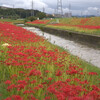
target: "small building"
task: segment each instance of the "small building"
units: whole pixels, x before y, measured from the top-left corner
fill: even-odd
[[[66,13],[64,15],[65,19],[67,16],[68,18],[72,17],[72,13],[70,12]]]
[[[54,17],[61,18],[64,16],[59,14],[54,14]]]

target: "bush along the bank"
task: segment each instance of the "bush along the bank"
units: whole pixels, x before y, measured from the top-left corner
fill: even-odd
[[[90,71],[89,73],[86,68],[84,64],[84,66],[79,62],[79,58],[74,58],[67,52],[57,48],[56,46],[52,45],[43,38],[37,35],[20,27],[12,25],[8,23],[0,23],[0,100],[100,100],[100,78],[99,73]]]

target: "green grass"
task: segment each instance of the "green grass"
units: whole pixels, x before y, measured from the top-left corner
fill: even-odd
[[[17,24],[24,23],[24,20],[20,20],[16,19],[18,20],[6,19],[0,19],[0,22],[10,22],[14,24]]]
[[[68,26],[70,27],[62,26],[56,26],[48,25],[44,27],[46,27],[54,28],[55,29],[66,30],[74,32],[79,32],[77,33],[82,34],[95,35],[100,36],[100,30],[90,30],[86,29],[84,30],[77,27],[72,27]]]
[[[4,62],[6,58],[5,57],[7,49],[6,48],[1,46],[2,42],[0,44],[0,91],[1,97],[0,95],[0,100],[2,100],[9,96],[10,93],[6,90],[6,86],[3,82],[10,79],[10,74],[9,67],[4,64],[3,62]],[[4,52],[1,52],[2,51]],[[2,96],[2,94],[3,94],[3,95]]]

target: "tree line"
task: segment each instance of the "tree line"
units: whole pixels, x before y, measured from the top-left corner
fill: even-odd
[[[14,8],[8,8],[4,9],[0,8],[0,17],[7,18],[15,19],[20,18],[26,18],[31,17],[32,13],[31,15],[32,10],[30,9]],[[39,17],[40,19],[46,17],[46,14],[37,10],[34,10],[34,17]]]

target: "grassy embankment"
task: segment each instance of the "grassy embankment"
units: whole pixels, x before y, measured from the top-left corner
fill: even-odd
[[[68,30],[82,33],[83,34],[95,35],[99,36],[100,34],[100,17],[93,17],[89,18],[61,18],[50,20],[49,23],[43,24],[34,23],[34,20],[33,23],[27,23],[27,25],[33,25],[42,26],[54,28],[64,30]]]
[[[0,19],[0,22],[10,22],[14,24],[24,24],[24,20],[16,19],[18,20],[6,19]]]

